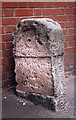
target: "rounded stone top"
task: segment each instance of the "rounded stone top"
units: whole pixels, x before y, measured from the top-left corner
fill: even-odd
[[[44,25],[45,26],[49,29],[51,28],[52,29],[61,29],[61,27],[59,23],[49,18],[32,18],[30,19],[24,19],[20,21],[23,23],[25,23],[27,21],[33,21],[31,22],[35,21],[39,23]]]
[[[47,56],[55,56],[62,55],[63,53],[63,48],[64,50],[63,43],[63,34],[62,29],[59,23],[56,22],[49,18],[32,18],[30,19],[24,19],[22,20],[17,24],[15,29],[13,33],[13,51],[14,55],[19,56],[44,56],[42,57]]]

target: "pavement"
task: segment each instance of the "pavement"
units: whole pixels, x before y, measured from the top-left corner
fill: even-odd
[[[75,115],[76,108],[74,102],[74,86],[76,77],[71,75],[70,77],[69,75],[69,77],[65,79],[66,87],[66,102],[67,100],[66,106],[66,110],[65,110],[54,112],[40,105],[36,105],[32,103],[32,102],[20,97],[15,94],[15,91],[10,88],[11,89],[3,89],[2,96],[2,118],[75,118],[76,114]]]

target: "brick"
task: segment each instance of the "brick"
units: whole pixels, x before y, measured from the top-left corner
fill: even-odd
[[[6,27],[6,33],[10,33],[14,31],[15,26],[10,25],[12,26],[8,25]]]
[[[74,62],[74,54],[66,54],[68,55],[64,55],[64,60],[67,65],[75,63]]]
[[[62,28],[65,28],[65,22],[59,22]]]
[[[19,18],[3,18],[2,20],[2,24],[5,25],[13,25],[17,24],[20,20]]]
[[[68,6],[71,7],[75,7],[75,2],[68,2]]]
[[[65,13],[65,9],[64,8],[62,9],[58,9],[58,15],[64,15]]]
[[[1,14],[2,16],[3,18],[3,9]]]
[[[0,58],[0,66],[2,66],[2,58]]]
[[[30,18],[43,18],[43,16],[31,16]],[[46,16],[44,16],[44,18],[46,18]],[[28,18],[29,18],[29,17]]]
[[[4,32],[4,26],[0,26],[0,34],[3,34]]]
[[[66,9],[65,10],[66,14],[75,14],[76,13],[76,9],[74,8],[68,8]]]
[[[68,41],[68,47],[75,46],[76,45],[76,41]]]
[[[12,49],[12,42],[6,42],[6,48],[8,49]]]
[[[34,9],[34,15],[37,16],[41,15],[42,11],[41,9]]]
[[[19,9],[15,11],[16,16],[32,16],[33,14],[33,10],[31,9]]]
[[[7,58],[5,57],[6,58],[2,58],[2,65],[7,65]]]
[[[25,7],[23,8],[27,7],[27,2],[3,2],[2,4],[2,8],[20,8],[20,7],[22,8]]]
[[[5,57],[13,56],[12,55],[12,50],[3,50],[2,52],[2,56]]]
[[[0,8],[0,17],[2,17],[2,10]]]
[[[14,12],[14,11],[9,9],[8,11],[7,9],[3,11],[3,16],[8,17],[13,16]]]
[[[65,47],[66,48],[70,47],[74,47],[76,43],[74,40],[72,41],[68,41],[64,43]]]
[[[70,28],[69,30],[68,28],[69,34],[73,34],[76,33],[76,29],[72,28]]]
[[[0,58],[0,66],[3,65],[7,65],[7,58]]]
[[[4,66],[0,66],[0,71],[2,71],[2,73],[6,73],[12,71],[14,71],[14,65],[9,66],[11,65],[2,65]]]
[[[68,3],[67,5],[67,1],[66,3],[64,2],[53,2],[53,7],[67,7]]]
[[[68,30],[67,29],[63,29],[64,36],[65,35],[69,34],[68,33]]]
[[[17,8],[27,8],[27,2],[19,2],[19,7]]]
[[[12,39],[12,35],[10,34],[3,34],[2,37],[2,41],[11,41]]]
[[[19,3],[17,2],[2,2],[2,8],[12,8],[19,7]]]
[[[66,22],[66,28],[74,28],[76,26],[76,22],[74,22],[68,21],[70,22]]]
[[[3,68],[3,72],[8,72],[14,69],[14,65],[15,66],[13,62],[11,60],[9,64],[8,59],[9,58],[4,58],[2,62]],[[6,64],[3,63],[5,62]],[[5,60],[6,60],[7,61],[5,61]]]
[[[76,14],[70,14],[69,16],[68,14],[69,20],[70,21],[75,21],[76,16],[74,15]]]
[[[71,53],[69,54],[74,53],[76,52],[76,47],[70,47],[72,48],[67,48],[65,49],[65,53],[67,54]]]
[[[22,17],[21,16],[20,21],[24,19],[28,19],[30,17],[28,16],[24,16],[26,17]]]
[[[65,63],[64,63],[65,67],[64,67],[65,72],[68,72],[69,70],[68,66],[65,65]],[[65,74],[66,74],[66,73]]]
[[[64,42],[64,47],[67,48],[67,42]]]
[[[0,25],[2,25],[2,18],[0,18]]]
[[[10,86],[16,85],[15,79],[8,80],[7,78],[7,80],[3,80],[2,83],[3,88],[6,88]]]
[[[46,15],[48,16],[44,16],[44,18],[48,18],[48,17],[52,19],[54,19],[54,15]]]
[[[66,35],[65,37],[65,41],[70,40],[75,40],[76,36],[76,35]]]
[[[2,26],[0,26],[0,34],[2,34]]]
[[[4,26],[2,26],[2,35],[4,32]]]
[[[2,8],[2,2],[0,2],[0,8]]]
[[[28,4],[28,8],[44,8],[44,2],[28,2],[27,6]]]
[[[2,56],[2,50],[0,50],[0,59]]]
[[[5,65],[3,66],[2,67],[2,73],[9,72],[9,66]]]
[[[7,80],[7,73],[3,73],[2,76],[2,80]]]
[[[65,16],[60,15],[59,16],[55,16],[55,20],[59,22],[60,21],[67,21],[68,20],[68,16],[64,15]]]
[[[1,74],[2,72],[2,66],[0,66],[0,72]],[[2,77],[0,73],[0,77],[1,78]]]
[[[50,15],[57,14],[58,11],[55,9],[43,9],[43,15]]]
[[[53,7],[53,3],[51,2],[44,2],[44,6],[45,8],[49,8]]]
[[[2,42],[4,43],[0,43],[0,50],[3,49],[1,50],[6,49],[6,43]]]

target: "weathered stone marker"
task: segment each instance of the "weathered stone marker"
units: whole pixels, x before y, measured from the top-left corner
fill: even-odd
[[[13,52],[15,60],[15,65],[16,81],[18,84],[15,90],[23,96],[27,96],[31,99],[32,98],[37,101],[42,103],[43,105],[43,100],[45,105],[45,106],[49,106],[49,108],[54,110],[57,109],[64,107],[65,99],[64,101],[65,96],[65,92],[64,87],[65,89],[64,82],[64,59],[63,61],[64,48],[63,33],[60,25],[56,22],[51,19],[44,18],[40,18],[36,19],[25,19],[23,20],[17,25],[13,34],[13,43],[14,47],[13,48]]]

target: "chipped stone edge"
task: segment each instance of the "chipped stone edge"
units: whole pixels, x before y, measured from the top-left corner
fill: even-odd
[[[59,55],[58,58],[56,59],[57,56],[56,57],[52,57],[52,65],[53,67],[52,68],[53,81],[54,81],[54,100],[55,100],[55,107],[56,107],[56,111],[59,111],[63,109],[65,110],[65,103],[66,103],[66,98],[65,98],[66,94],[65,93],[64,73],[63,73],[63,70],[61,69],[65,67],[60,68],[60,66],[57,64],[56,63],[58,63],[59,61],[62,61],[62,58]],[[61,72],[61,74],[59,74]],[[59,78],[57,79],[57,78]],[[63,65],[63,64],[62,64]],[[62,71],[62,72],[61,72]],[[62,76],[63,76],[63,77]],[[63,78],[63,79],[62,78]]]

